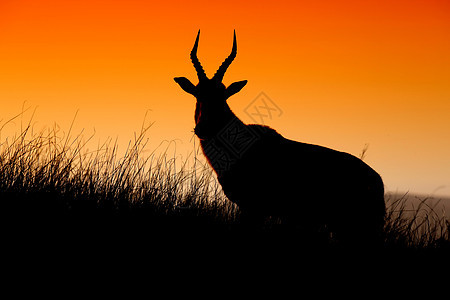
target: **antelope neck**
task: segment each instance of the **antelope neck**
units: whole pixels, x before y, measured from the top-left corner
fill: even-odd
[[[237,127],[246,126],[232,111],[228,108],[226,112],[224,113],[223,118],[220,118],[220,120],[216,120],[221,123],[218,130],[214,136],[206,138],[201,140],[202,145],[206,144],[213,140],[216,140],[221,133],[223,133],[228,130],[232,129],[231,127],[237,129]]]

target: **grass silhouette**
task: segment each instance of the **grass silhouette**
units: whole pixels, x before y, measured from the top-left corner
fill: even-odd
[[[386,247],[396,249],[412,249],[416,250],[425,249],[445,249],[450,250],[450,241],[449,237],[450,227],[450,222],[447,218],[444,211],[440,211],[436,209],[436,202],[434,205],[430,198],[426,198],[417,199],[418,204],[415,207],[408,198],[408,193],[402,195],[386,196],[387,210],[384,229],[385,241]]]
[[[65,134],[57,127],[46,131],[34,132],[30,122],[19,135],[3,140],[0,146],[0,200],[3,228],[10,228],[14,235],[20,236],[24,234],[30,237],[37,233],[53,237],[80,235],[85,236],[116,236],[172,234],[182,231],[200,231],[204,228],[221,227],[233,223],[235,205],[228,202],[213,179],[212,172],[187,169],[186,165],[177,166],[177,159],[164,154],[160,155],[152,154],[142,158],[142,152],[147,142],[145,137],[148,127],[143,129],[129,145],[123,157],[118,157],[118,145],[110,139],[93,151],[89,151],[86,146],[92,136],[85,139],[81,134],[72,138],[69,133]]]
[[[259,240],[274,245],[298,245],[305,248],[318,241],[304,238],[301,230],[283,225],[283,220],[268,219],[263,228],[245,228],[240,225],[238,208],[225,198],[211,170],[206,166],[200,164],[192,167],[174,157],[170,158],[167,153],[146,155],[142,153],[147,144],[146,135],[149,127],[144,127],[130,143],[123,158],[118,156],[118,144],[109,139],[92,152],[85,146],[93,137],[84,138],[82,134],[71,137],[71,128],[66,135],[56,126],[50,130],[35,132],[30,121],[18,135],[2,140],[0,146],[0,200],[2,229],[13,239],[47,240],[80,238],[98,242],[102,240],[132,241],[151,242],[159,238],[187,240],[225,240],[229,244]],[[407,197],[387,198],[387,212],[384,230],[384,248],[397,250],[436,249],[449,249],[449,221],[438,213],[423,199],[418,207],[411,210],[406,209]],[[335,247],[333,239],[324,231],[317,245],[327,248]]]

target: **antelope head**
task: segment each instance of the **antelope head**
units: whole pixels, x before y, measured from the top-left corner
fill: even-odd
[[[199,29],[194,46],[190,54],[191,60],[197,73],[199,83],[195,85],[188,79],[184,77],[176,77],[174,79],[184,91],[194,96],[197,100],[195,114],[195,124],[194,133],[201,139],[205,139],[211,137],[220,130],[221,126],[225,124],[232,113],[226,102],[228,98],[241,90],[246,84],[247,80],[232,83],[228,88],[222,82],[223,78],[227,69],[236,56],[237,52],[236,34],[234,33],[233,47],[230,55],[225,60],[211,79],[208,78],[197,57],[197,53],[200,31]]]

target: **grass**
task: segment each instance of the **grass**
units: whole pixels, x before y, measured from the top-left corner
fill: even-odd
[[[449,235],[450,229],[450,222],[447,218],[444,211],[440,211],[436,209],[437,205],[432,203],[432,199],[428,198],[415,199],[416,205],[412,204],[407,194],[392,196],[387,196],[385,200],[387,208],[384,231],[386,247],[396,249],[412,249],[416,250],[427,249],[445,249],[450,250],[450,239]]]
[[[230,243],[250,242],[257,232],[250,233],[239,224],[239,209],[226,199],[209,167],[199,163],[192,165],[166,153],[143,155],[148,141],[146,137],[148,127],[143,127],[130,143],[124,156],[119,157],[117,142],[109,139],[90,152],[86,145],[93,137],[84,138],[82,134],[71,137],[71,129],[66,134],[56,126],[49,130],[35,132],[30,121],[18,135],[1,140],[0,149],[0,200],[2,227],[9,235],[23,239],[66,239],[75,237],[97,241],[107,238],[123,240],[160,241],[157,237],[180,239],[224,239]],[[408,250],[449,249],[449,221],[427,204],[429,199],[423,199],[417,207],[407,210],[407,196],[387,199],[387,212],[384,233],[385,249]],[[277,231],[277,220],[268,220],[265,226],[257,230],[258,239],[278,244],[302,239],[290,231]]]

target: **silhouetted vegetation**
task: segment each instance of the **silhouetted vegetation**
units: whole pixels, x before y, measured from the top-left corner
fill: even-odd
[[[435,204],[433,204],[430,198],[415,199],[416,205],[414,205],[407,194],[400,195],[396,195],[386,196],[387,212],[384,229],[385,241],[385,247],[392,249],[413,249],[417,250],[424,249],[445,249],[450,250],[450,241],[449,237],[450,227],[450,222],[445,215],[445,211],[437,209]]]
[[[127,234],[138,230],[141,234],[148,229],[155,234],[159,231],[169,232],[179,230],[187,230],[187,224],[193,230],[201,230],[202,225],[215,226],[234,223],[235,207],[226,200],[212,176],[212,171],[187,169],[185,165],[177,166],[178,160],[163,154],[159,156],[152,154],[144,158],[141,152],[145,147],[147,142],[145,138],[146,128],[131,142],[124,156],[119,159],[117,143],[109,140],[102,144],[95,151],[89,151],[85,146],[92,137],[85,139],[81,134],[72,139],[70,132],[66,135],[56,127],[54,129],[35,133],[29,124],[19,135],[2,141],[0,156],[0,192],[2,219],[7,221],[7,227],[14,230],[21,229],[22,234],[38,230],[43,233],[72,234],[82,230],[87,234],[96,230],[101,230],[103,234],[115,234],[125,230]]]
[[[238,208],[226,199],[210,169],[200,164],[192,166],[166,154],[142,154],[147,142],[145,127],[132,141],[123,157],[118,157],[117,143],[110,139],[91,152],[85,145],[93,137],[85,139],[81,134],[73,138],[57,128],[35,133],[29,123],[18,136],[3,138],[0,147],[0,210],[3,231],[12,238],[24,240],[86,238],[97,242],[102,239],[152,242],[155,238],[178,239],[225,240],[231,244],[254,241],[300,247],[318,246],[328,248],[336,247],[331,236],[324,230],[317,239],[306,239],[302,230],[285,224],[279,219],[267,219],[263,228],[247,228],[240,225]],[[387,213],[384,233],[386,249],[447,249],[449,245],[449,221],[429,207],[426,198],[412,211],[406,209],[406,197],[395,199],[387,199]]]

